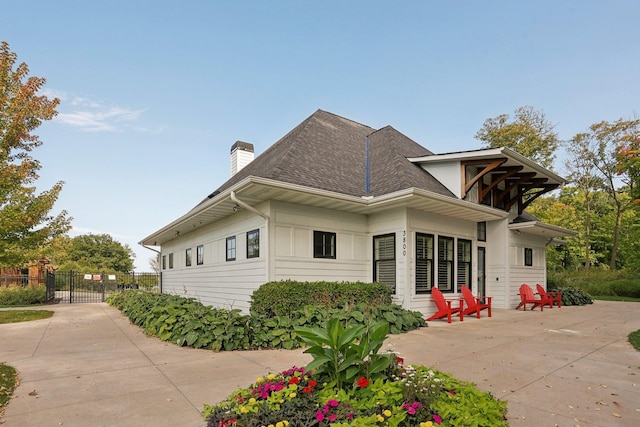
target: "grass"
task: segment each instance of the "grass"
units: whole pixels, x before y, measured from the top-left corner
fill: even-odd
[[[0,418],[3,414],[5,408],[12,396],[13,392],[16,387],[18,383],[17,372],[13,367],[0,363]]]
[[[45,310],[7,310],[5,311],[0,311],[0,324],[14,323],[30,321],[34,320],[45,319],[51,317],[54,313],[53,311]]]
[[[640,330],[636,330],[638,331],[633,332],[628,335],[628,339],[631,344],[635,349],[640,351]]]

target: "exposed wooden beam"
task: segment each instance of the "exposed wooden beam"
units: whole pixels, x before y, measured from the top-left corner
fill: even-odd
[[[468,192],[478,180],[481,180],[485,175],[498,168],[507,161],[507,158],[497,158],[497,159],[478,161],[470,161],[462,163],[464,175],[462,198],[466,196]],[[477,166],[486,165],[481,171],[470,180],[466,183],[466,177],[467,175],[466,170],[467,166]]]

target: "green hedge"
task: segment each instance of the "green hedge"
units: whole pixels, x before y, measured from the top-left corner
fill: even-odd
[[[375,305],[363,303],[336,308],[321,306],[308,306],[292,311],[290,316],[241,315],[240,310],[215,309],[203,305],[194,299],[172,295],[132,290],[111,294],[107,299],[107,303],[119,309],[135,324],[141,327],[147,334],[178,345],[209,349],[216,351],[224,350],[273,349],[292,349],[304,345],[293,329],[298,326],[325,327],[327,319],[338,318],[347,325],[370,324],[375,320],[384,319],[389,323],[391,333],[400,333],[426,326],[422,313],[405,310],[394,304]]]
[[[44,285],[32,286],[27,286],[0,287],[0,305],[17,306],[41,304],[46,302],[46,288]]]
[[[263,315],[268,317],[281,316],[289,316],[302,307],[310,305],[320,305],[330,308],[338,308],[359,303],[366,302],[372,305],[380,305],[391,304],[391,291],[388,286],[380,283],[342,282],[300,282],[288,280],[286,281],[268,282],[252,293],[250,310],[252,315]]]

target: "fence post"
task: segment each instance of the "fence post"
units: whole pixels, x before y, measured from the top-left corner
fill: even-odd
[[[70,304],[73,303],[73,294],[74,278],[75,274],[74,274],[73,270],[70,270],[69,275],[69,302]]]
[[[102,300],[101,302],[105,302],[105,274],[104,270],[101,274]]]

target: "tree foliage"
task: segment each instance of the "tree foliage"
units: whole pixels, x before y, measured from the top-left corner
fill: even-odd
[[[133,262],[135,255],[130,247],[115,240],[108,234],[88,234],[72,237],[64,236],[56,240],[52,246],[56,249],[47,254],[51,259],[53,264],[57,265],[62,270],[69,270],[91,272],[129,272],[133,270]]]
[[[530,106],[524,106],[515,110],[513,121],[508,114],[502,114],[496,117],[487,119],[480,130],[476,133],[475,138],[480,140],[488,147],[494,148],[507,147],[551,170],[560,139],[554,129],[554,125],[546,119],[544,112],[535,110]]]
[[[56,108],[59,103],[57,97],[50,101],[47,97],[36,94],[45,83],[45,78],[28,77],[29,69],[25,63],[20,63],[16,68],[17,55],[10,51],[8,43],[2,41],[0,45],[0,265],[9,266],[20,266],[28,262],[36,250],[47,244],[51,239],[66,232],[69,228],[70,219],[64,210],[54,217],[50,213],[64,183],[58,182],[50,189],[37,194],[35,184],[38,178],[38,171],[41,167],[39,161],[31,157],[31,152],[43,143],[38,136],[32,133],[44,120],[50,120],[57,114]]]

